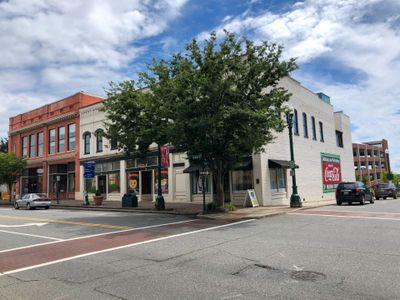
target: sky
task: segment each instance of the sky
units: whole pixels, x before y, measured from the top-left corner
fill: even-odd
[[[213,30],[219,33],[226,29],[238,35],[244,35],[256,41],[267,41],[279,43],[285,47],[283,58],[296,57],[300,68],[291,74],[304,86],[315,92],[321,91],[330,96],[335,111],[342,110],[351,118],[353,143],[388,138],[392,169],[400,174],[400,0],[313,0],[297,1],[285,0],[107,0],[0,0],[0,137],[7,136],[8,118],[81,91],[104,96],[108,82],[135,78],[153,58],[168,59],[172,53],[183,50],[185,44],[194,37],[201,41],[208,37]]]

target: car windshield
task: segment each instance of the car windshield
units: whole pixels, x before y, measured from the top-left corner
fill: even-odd
[[[35,193],[37,194],[32,194],[32,198],[34,199],[43,198],[47,198],[46,194],[40,193]]]
[[[340,183],[338,187],[344,189],[353,189],[355,187],[355,183]]]

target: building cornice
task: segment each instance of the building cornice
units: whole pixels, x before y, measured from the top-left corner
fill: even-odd
[[[39,128],[46,125],[50,125],[58,122],[74,118],[74,117],[78,116],[78,112],[71,112],[61,115],[45,120],[29,125],[10,131],[9,132],[9,136],[11,136],[17,134],[22,133]]]

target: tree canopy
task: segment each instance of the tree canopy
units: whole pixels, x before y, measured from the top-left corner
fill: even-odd
[[[26,159],[19,157],[14,153],[0,153],[0,184],[7,184],[11,193],[12,189],[12,186],[18,179],[21,175],[23,170],[26,165]],[[11,194],[10,200],[13,198]]]
[[[118,84],[112,83],[108,92],[108,99],[104,105],[109,119],[107,133],[117,137],[121,147],[131,154],[139,149],[145,150],[151,142],[171,143],[176,150],[186,152],[190,161],[197,163],[201,162],[207,165],[213,174],[217,190],[216,204],[221,207],[224,201],[223,184],[223,177],[233,166],[245,156],[262,151],[265,145],[273,141],[276,133],[283,130],[285,123],[282,116],[286,111],[285,103],[290,99],[290,93],[278,85],[280,80],[296,68],[295,58],[285,61],[281,59],[283,49],[281,45],[265,42],[256,43],[246,38],[236,38],[234,34],[227,32],[220,40],[214,32],[203,44],[194,39],[186,45],[186,51],[174,54],[170,60],[153,60],[147,71],[139,74],[139,87],[142,91],[137,91],[133,81],[126,81]]]
[[[4,153],[8,152],[8,139],[6,138],[0,138],[0,152],[4,152]]]

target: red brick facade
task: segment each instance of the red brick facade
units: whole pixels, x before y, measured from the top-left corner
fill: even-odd
[[[103,98],[80,92],[71,96],[25,113],[9,118],[9,152],[15,152],[18,156],[22,156],[24,151],[27,159],[27,167],[21,179],[16,186],[16,194],[20,195],[29,192],[39,192],[48,193],[51,198],[55,198],[55,192],[58,184],[59,195],[59,199],[75,199],[75,192],[79,192],[79,138],[79,129],[80,125],[79,108],[102,101]],[[50,131],[54,129],[54,138],[50,144]]]

